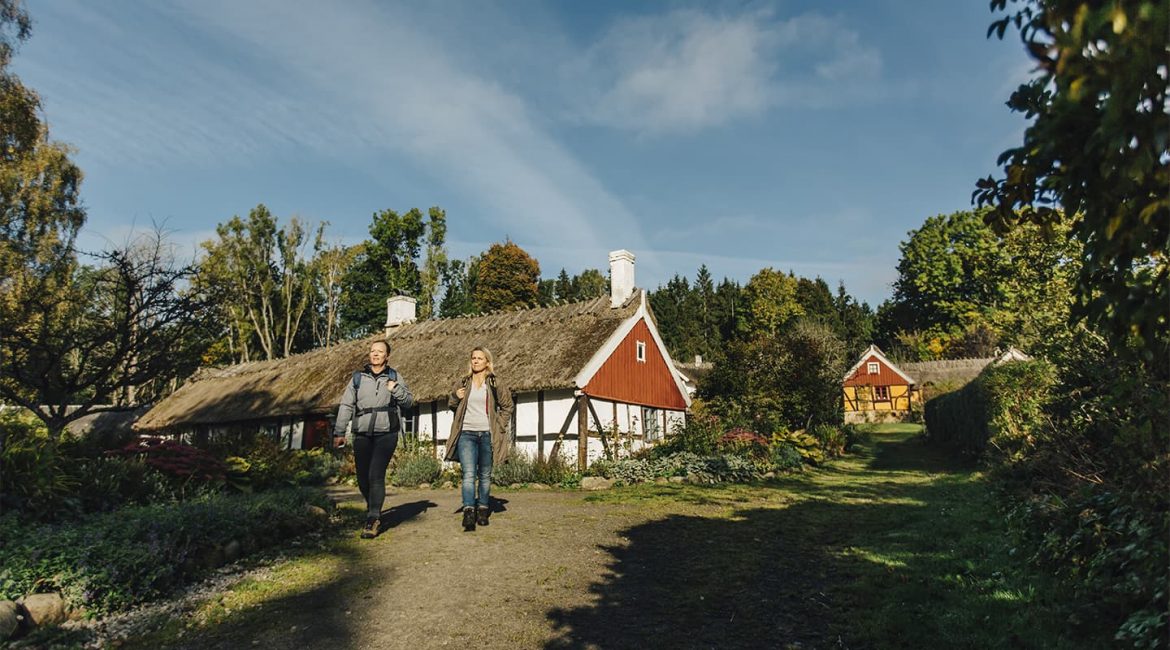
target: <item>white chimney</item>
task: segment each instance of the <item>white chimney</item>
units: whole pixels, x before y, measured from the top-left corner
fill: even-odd
[[[635,255],[625,249],[609,252],[611,295],[611,308],[617,308],[624,304],[635,290],[635,271],[634,267]]]
[[[701,366],[703,362],[703,358],[701,354],[696,354],[694,357],[694,362],[696,366]]]
[[[390,328],[403,324],[416,321],[416,299],[412,297],[399,295],[387,299],[387,318],[385,326],[388,332]]]

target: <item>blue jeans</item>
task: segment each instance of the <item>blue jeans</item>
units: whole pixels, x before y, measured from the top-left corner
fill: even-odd
[[[477,505],[486,508],[489,504],[493,456],[490,431],[462,431],[457,442],[457,451],[462,470],[462,507],[473,507]],[[478,474],[478,500],[475,483]]]

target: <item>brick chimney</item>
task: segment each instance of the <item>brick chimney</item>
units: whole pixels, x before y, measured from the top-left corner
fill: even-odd
[[[415,321],[417,319],[416,312],[416,299],[412,297],[399,295],[387,299],[387,316],[385,327],[388,335],[392,327],[393,328],[403,324]]]
[[[617,308],[624,304],[634,292],[636,287],[635,280],[635,255],[625,249],[609,252],[611,296],[611,308]]]

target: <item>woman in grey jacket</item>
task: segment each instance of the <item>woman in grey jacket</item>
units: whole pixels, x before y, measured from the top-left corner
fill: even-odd
[[[462,470],[462,486],[463,526],[465,531],[474,531],[477,523],[482,526],[488,524],[490,511],[490,489],[493,464],[506,462],[511,448],[511,418],[514,406],[511,391],[494,372],[491,353],[486,348],[476,347],[471,351],[468,372],[449,396],[448,405],[455,412],[444,459],[448,461],[459,459]]]
[[[381,511],[385,498],[385,478],[388,465],[397,445],[401,426],[401,409],[413,407],[414,400],[404,380],[386,363],[390,348],[388,341],[378,340],[370,344],[369,363],[348,382],[340,400],[333,434],[336,446],[344,445],[347,425],[352,425],[354,455],[359,489],[367,504],[367,518],[361,533],[362,538],[368,539],[377,536]]]

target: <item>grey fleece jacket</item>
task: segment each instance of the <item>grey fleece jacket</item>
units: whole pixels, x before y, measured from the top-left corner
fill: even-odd
[[[353,421],[352,432],[356,435],[371,435],[401,430],[401,410],[414,406],[414,399],[402,375],[398,374],[394,390],[387,390],[388,375],[387,371],[375,376],[368,365],[361,372],[358,389],[355,394],[353,381],[347,381],[344,392],[341,396],[333,433],[334,436],[344,436],[348,424]],[[398,419],[397,426],[391,426],[391,416]]]

